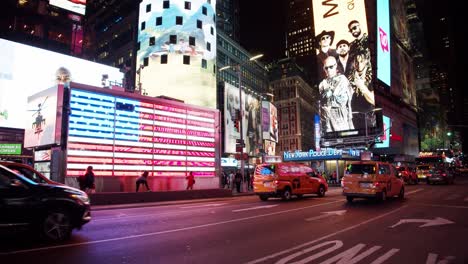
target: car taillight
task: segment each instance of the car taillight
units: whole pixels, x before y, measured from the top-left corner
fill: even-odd
[[[275,185],[278,185],[279,183],[278,179],[277,181],[276,179],[274,182]]]
[[[446,173],[442,173],[442,176],[445,177],[447,176]]]
[[[374,185],[374,187],[379,187],[380,185],[380,183],[379,182],[375,182]]]

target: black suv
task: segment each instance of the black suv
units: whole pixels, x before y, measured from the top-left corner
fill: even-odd
[[[0,232],[4,231],[9,232],[13,230],[21,230],[25,227],[37,231],[42,238],[51,241],[62,241],[69,238],[74,228],[80,228],[85,224],[91,220],[90,207],[89,198],[87,194],[77,189],[62,185],[56,185],[41,183],[37,183],[9,169],[4,166],[0,165]]]

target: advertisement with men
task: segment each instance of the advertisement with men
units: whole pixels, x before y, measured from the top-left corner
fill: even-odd
[[[324,138],[336,137],[335,132],[346,131],[356,131],[355,135],[364,135],[366,130],[377,126],[374,109],[375,105],[371,56],[369,45],[367,20],[364,0],[358,0],[351,2],[313,0],[313,11],[315,30],[315,46],[317,50],[317,62],[319,74],[319,85],[321,120],[321,130]]]

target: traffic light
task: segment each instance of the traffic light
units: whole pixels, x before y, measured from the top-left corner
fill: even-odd
[[[239,120],[234,120],[234,126],[236,131],[239,132],[240,130],[239,124]]]

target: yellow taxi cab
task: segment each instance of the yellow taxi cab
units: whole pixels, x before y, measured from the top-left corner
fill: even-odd
[[[253,185],[255,194],[263,201],[267,201],[269,197],[281,197],[285,200],[289,200],[294,195],[300,198],[305,194],[316,194],[320,197],[323,197],[328,189],[328,185],[324,178],[318,174],[314,173],[313,169],[303,164],[297,163],[282,162],[282,163],[263,164],[257,165],[254,176]]]
[[[354,198],[376,198],[384,202],[388,197],[392,197],[397,195],[400,199],[404,199],[405,190],[404,187],[404,182],[393,165],[385,162],[373,161],[352,161],[347,164],[345,172],[345,175],[342,180],[343,194],[346,198],[348,202],[352,202]]]
[[[418,179],[418,181],[425,180],[426,180],[429,175],[431,174],[431,169],[432,171],[433,166],[429,164],[421,164],[416,166],[416,171]]]

